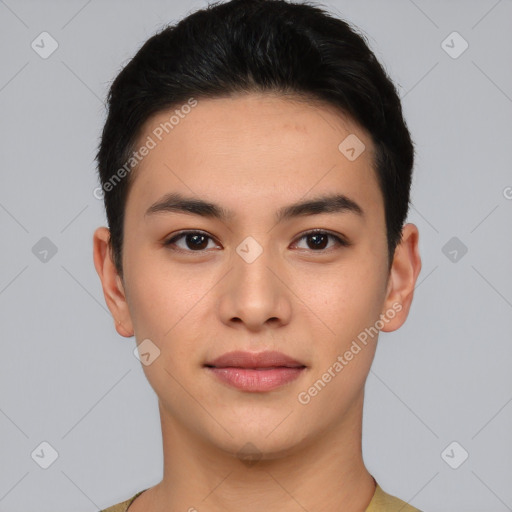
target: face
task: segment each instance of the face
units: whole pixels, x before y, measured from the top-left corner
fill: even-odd
[[[234,454],[250,442],[264,458],[274,458],[312,442],[326,432],[342,431],[360,414],[364,385],[374,354],[378,330],[394,330],[405,320],[419,263],[411,266],[411,249],[389,274],[383,198],[373,168],[373,145],[368,134],[331,107],[290,100],[279,96],[253,94],[223,99],[201,100],[167,132],[157,129],[170,119],[172,112],[162,112],[148,121],[140,138],[141,145],[151,137],[156,144],[140,162],[126,202],[123,254],[123,281],[116,276],[117,293],[105,291],[109,307],[119,322],[117,331],[126,336],[134,334],[138,345],[145,340],[148,363],[142,367],[159,400],[161,413],[176,431],[188,432],[207,443]],[[250,357],[212,365],[215,359],[234,350],[254,354],[276,350],[294,361],[252,360],[252,370]],[[99,270],[105,288],[110,267]],[[196,202],[184,207],[177,199]]]

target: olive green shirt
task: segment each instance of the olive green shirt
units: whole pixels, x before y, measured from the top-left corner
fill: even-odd
[[[398,498],[388,494],[382,490],[378,484],[377,484],[375,492],[373,497],[365,512],[421,512],[420,510],[413,507]],[[100,512],[126,512],[131,504],[145,490],[138,492],[135,496],[123,502],[103,510]]]

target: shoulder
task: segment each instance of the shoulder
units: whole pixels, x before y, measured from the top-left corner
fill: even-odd
[[[102,510],[99,512],[126,512],[128,508],[131,504],[144,490],[137,493],[133,496],[127,500]]]
[[[374,495],[370,503],[365,512],[422,512],[418,509],[413,507],[404,501],[387,493],[377,484]]]

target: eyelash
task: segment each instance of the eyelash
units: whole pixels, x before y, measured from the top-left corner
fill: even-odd
[[[206,233],[201,231],[185,230],[180,232],[164,242],[164,246],[169,247],[173,250],[184,253],[204,253],[207,249],[196,250],[198,251],[171,248],[171,246],[179,240],[187,235],[192,234],[202,235],[212,240],[214,239]],[[338,248],[351,246],[352,244],[342,237],[339,236],[324,230],[316,229],[317,230],[312,230],[302,234],[297,240],[298,241],[312,235],[327,235],[336,241]],[[331,249],[310,250],[310,252],[321,253],[325,253]]]

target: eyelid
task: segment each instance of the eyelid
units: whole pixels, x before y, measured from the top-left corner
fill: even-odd
[[[293,244],[295,244],[307,236],[317,234],[323,234],[336,240],[338,247],[350,247],[352,244],[345,236],[322,228],[315,228],[304,232],[297,235]],[[178,240],[188,234],[200,234],[212,240],[217,243],[214,237],[204,231],[200,230],[186,229],[188,230],[182,230],[174,234],[163,242],[163,246],[170,246]],[[192,250],[174,249],[179,252],[196,253],[200,254],[206,252],[206,249],[194,251]],[[329,249],[321,249],[319,250],[309,250],[309,252],[317,253],[321,254],[329,251]]]
[[[331,232],[330,230],[319,228],[308,230],[302,233],[297,236],[296,241],[300,241],[303,238],[310,235],[319,234],[323,234],[331,237],[335,239],[338,246],[347,247],[351,246],[352,244],[345,236],[337,233]],[[310,250],[310,252],[316,252],[321,254],[329,250],[324,249],[319,251]]]
[[[170,238],[165,239],[163,243],[164,246],[170,246],[178,240],[189,234],[197,234],[202,235],[212,240],[216,243],[219,243],[211,235],[204,231],[196,229],[185,229],[173,234]],[[201,250],[195,251],[189,250],[175,249],[178,251],[192,253],[202,253],[206,250]]]

